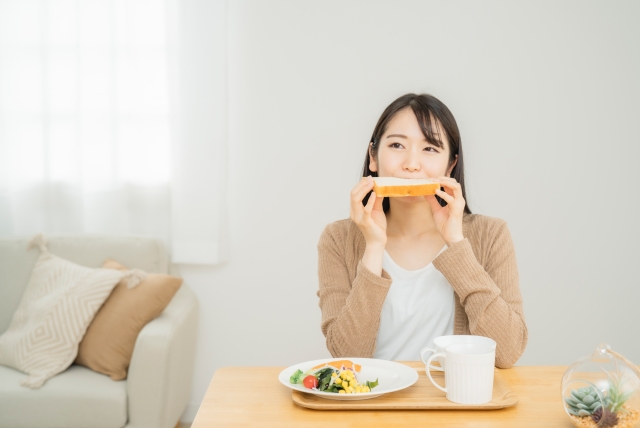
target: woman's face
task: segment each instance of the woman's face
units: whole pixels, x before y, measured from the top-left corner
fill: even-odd
[[[370,149],[370,170],[378,173],[379,177],[420,178],[437,178],[443,176],[450,176],[451,172],[457,161],[457,156],[453,164],[449,168],[448,163],[450,154],[449,143],[446,136],[442,130],[441,126],[434,126],[439,132],[439,137],[445,147],[441,148],[428,142],[422,132],[416,117],[411,108],[407,107],[399,111],[390,121],[380,141],[376,160],[372,157]]]

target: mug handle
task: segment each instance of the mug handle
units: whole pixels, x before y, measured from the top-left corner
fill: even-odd
[[[428,369],[427,371],[429,370],[444,371],[444,368],[439,366],[428,365],[424,358],[424,354],[428,352],[434,353],[435,355],[436,351],[437,350],[430,348],[423,348],[420,353],[421,359],[424,364],[427,365]]]
[[[425,364],[429,367],[431,362],[434,358],[441,357],[445,358],[446,356],[447,355],[443,352],[439,352],[441,353],[435,353],[430,357],[429,358]],[[426,372],[431,382],[439,389],[446,393],[448,392],[447,389],[442,387],[435,382],[430,373],[430,370],[427,370]]]

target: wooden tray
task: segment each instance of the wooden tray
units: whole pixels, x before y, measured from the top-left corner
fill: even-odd
[[[430,381],[425,372],[425,368],[422,363],[419,368],[414,364],[409,363],[419,374],[419,380],[413,385],[403,390],[383,395],[373,399],[350,401],[343,401],[324,399],[314,395],[296,391],[292,391],[292,399],[298,406],[319,410],[376,410],[380,409],[395,410],[426,409],[439,410],[488,410],[505,408],[515,405],[519,400],[501,375],[497,368],[494,373],[494,382],[492,400],[488,403],[477,405],[469,405],[453,403],[446,399],[445,393],[436,388]],[[444,385],[444,372],[432,371],[432,376],[440,385]]]

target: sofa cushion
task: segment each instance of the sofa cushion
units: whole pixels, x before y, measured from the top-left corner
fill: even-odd
[[[101,268],[90,268],[76,264],[51,254],[46,247],[44,239],[40,234],[31,243],[40,247],[41,254],[35,266],[20,304],[14,315],[8,330],[0,336],[0,363],[17,369],[30,375],[19,384],[33,388],[39,388],[51,377],[69,367],[77,355],[78,346],[89,324],[114,287],[124,276],[128,276],[130,285],[136,285],[142,277],[141,273],[129,271],[125,272]]]
[[[148,272],[159,273],[168,273],[168,259],[165,247],[161,241],[146,237],[84,235],[86,236],[48,236],[48,246],[50,251],[58,256],[84,266],[91,267],[101,267],[106,258],[115,258],[126,266],[132,266]],[[37,251],[26,251],[28,239],[24,237],[1,237],[0,242],[0,333],[6,330],[25,290],[31,273],[39,255]]]
[[[182,279],[177,277],[163,274],[149,274],[134,288],[129,288],[124,280],[119,283],[94,318],[79,346],[78,354],[75,363],[88,367],[98,372],[109,375],[113,380],[121,380],[127,378],[127,370],[129,366],[138,334],[146,324],[161,314],[182,284]],[[113,260],[109,259],[104,262],[103,267],[127,272],[128,268]]]
[[[49,380],[44,386],[37,390],[32,390],[18,385],[24,374],[11,368],[0,366],[0,428],[40,427],[49,428],[122,428],[127,422],[127,404],[126,381],[113,381],[108,377],[81,366],[73,365],[70,368]]]

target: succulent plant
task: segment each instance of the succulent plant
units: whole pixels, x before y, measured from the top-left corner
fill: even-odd
[[[571,390],[571,394],[570,397],[565,398],[570,413],[576,416],[590,416],[599,408],[603,406],[594,387],[584,387],[577,390]]]
[[[630,398],[632,391],[625,393],[621,392],[625,382],[622,382],[618,373],[611,373],[605,370],[609,379],[610,386],[604,398],[606,407],[614,414],[618,412],[626,401]]]
[[[591,416],[592,420],[596,423],[599,428],[606,428],[615,427],[619,420],[617,415],[609,410],[601,406],[595,410]]]

